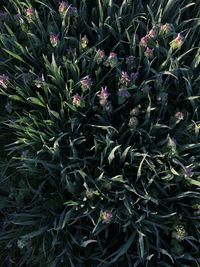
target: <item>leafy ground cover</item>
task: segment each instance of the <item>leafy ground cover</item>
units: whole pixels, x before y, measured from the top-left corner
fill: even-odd
[[[0,174],[0,266],[11,267],[21,266],[46,267],[105,267],[109,266],[134,267],[171,267],[200,267],[200,261],[200,134],[200,81],[199,74],[200,52],[200,2],[189,0],[152,0],[148,1],[136,0],[89,0],[62,2],[54,0],[35,1],[1,0],[0,7]]]

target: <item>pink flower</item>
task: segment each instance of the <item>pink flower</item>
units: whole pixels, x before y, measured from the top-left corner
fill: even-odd
[[[113,217],[112,212],[108,211],[104,211],[102,214],[102,223],[104,224],[106,224],[110,223]]]
[[[53,47],[56,47],[58,43],[59,39],[59,35],[54,33],[50,33],[50,42]]]
[[[127,72],[122,72],[122,74],[120,80],[120,84],[127,86],[131,81],[131,80]]]
[[[170,42],[170,47],[171,45],[172,49],[180,49],[183,44],[184,40],[184,37],[179,33],[175,39]]]
[[[59,11],[60,13],[64,13],[68,8],[69,7],[68,3],[67,3],[63,1],[61,3],[60,1],[59,7]]]
[[[142,37],[140,41],[140,44],[141,46],[146,48],[148,44],[149,40],[150,39],[148,35],[147,35],[143,37]]]
[[[81,97],[77,92],[77,94],[73,96],[73,100],[72,101],[73,105],[78,107],[81,106]]]
[[[7,88],[7,84],[9,79],[8,76],[7,77],[4,73],[3,75],[0,75],[0,86],[4,88],[5,90]]]
[[[30,8],[25,9],[26,16],[30,19],[31,19],[35,16],[35,12],[33,8],[32,7],[28,7]]]
[[[175,117],[175,119],[181,121],[179,120],[184,120],[184,114],[181,112],[176,112]]]
[[[152,49],[148,47],[147,46],[145,53],[146,56],[151,59],[154,57],[154,52],[153,54],[154,49]]]
[[[96,59],[98,64],[102,62],[105,56],[105,52],[102,50],[98,49],[97,51],[96,49]]]
[[[117,56],[118,55],[114,52],[110,52],[108,59],[111,60],[116,58]]]
[[[107,86],[103,86],[105,87],[101,87],[101,91],[97,93],[97,95],[100,99],[100,101],[104,101],[102,103],[106,101],[108,99],[109,95],[107,88]]]
[[[158,33],[158,28],[157,27],[153,27],[149,32],[149,34],[148,34],[150,38],[155,39],[157,37]]]
[[[160,30],[162,35],[163,34],[167,34],[171,32],[172,30],[172,25],[168,23],[164,23],[166,24],[162,24]]]
[[[80,81],[82,89],[84,90],[82,91],[85,91],[89,89],[90,89],[90,88],[92,85],[92,81],[90,77],[89,76],[88,74],[87,76],[86,76]]]

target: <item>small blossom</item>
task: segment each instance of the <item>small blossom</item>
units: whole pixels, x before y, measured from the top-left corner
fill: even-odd
[[[105,52],[102,50],[98,49],[97,51],[96,49],[96,58],[97,64],[99,64],[104,60],[105,56]]]
[[[90,89],[90,88],[92,85],[92,81],[90,77],[89,76],[88,74],[87,76],[86,76],[80,81],[81,85],[83,91],[85,91],[89,89]]]
[[[25,13],[28,19],[31,20],[35,17],[35,9],[34,11],[33,7],[28,7],[30,8],[25,9]]]
[[[158,33],[158,28],[157,27],[153,27],[149,32],[148,34],[150,38],[155,39],[157,37]]]
[[[82,48],[86,48],[89,42],[89,41],[86,35],[85,34],[83,38],[82,36],[81,43]]]
[[[149,40],[150,39],[148,35],[147,35],[143,37],[142,37],[140,41],[140,45],[145,48],[147,47]]]
[[[170,42],[170,45],[172,49],[180,49],[183,44],[184,40],[184,37],[179,33],[175,39]]]
[[[126,98],[130,97],[130,94],[126,88],[119,88],[118,92],[118,96],[121,97]]]
[[[130,115],[133,116],[138,116],[139,114],[139,109],[136,107],[134,108],[130,111]]]
[[[58,43],[59,39],[59,35],[54,33],[50,33],[50,42],[53,47],[56,47]]]
[[[160,30],[161,34],[167,34],[171,32],[172,30],[173,29],[171,24],[167,23],[161,25]]]
[[[81,97],[77,92],[77,94],[73,96],[73,100],[72,101],[73,105],[77,107],[81,106]]]
[[[108,211],[104,211],[102,214],[102,223],[104,224],[106,224],[110,223],[113,217],[112,212]]]
[[[183,120],[184,120],[184,114],[181,112],[176,112],[175,117],[175,119],[180,121]]]
[[[185,167],[184,170],[184,176],[185,178],[189,178],[193,176],[194,174],[194,173],[190,167]]]
[[[2,87],[6,89],[7,88],[7,84],[9,79],[8,76],[7,77],[4,73],[3,75],[0,75],[0,87]]]
[[[107,86],[103,86],[105,87],[102,87],[100,93],[99,91],[97,95],[100,99],[100,101],[104,101],[102,103],[106,101],[108,98],[110,94],[108,93]]]
[[[127,72],[122,72],[122,74],[120,80],[120,84],[126,86],[131,82],[131,80]]]
[[[128,125],[130,128],[134,128],[137,127],[138,123],[138,121],[137,117],[133,116],[131,117],[130,118],[128,124]]]
[[[67,2],[62,1],[61,3],[60,1],[59,7],[59,11],[61,14],[65,12],[68,8],[69,6]]]
[[[118,61],[117,54],[114,52],[110,52],[109,56],[105,63],[106,66],[109,66],[109,64],[111,68],[116,67]]]
[[[152,48],[147,47],[145,53],[146,56],[151,59],[154,57],[154,52],[153,54],[154,50],[155,49],[150,49]]]

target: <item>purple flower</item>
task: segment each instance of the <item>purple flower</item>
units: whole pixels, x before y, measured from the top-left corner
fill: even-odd
[[[105,56],[105,52],[102,50],[98,49],[97,51],[96,49],[96,58],[98,65],[100,63],[104,60]]]
[[[8,76],[7,77],[4,73],[3,75],[0,75],[0,87],[2,87],[6,89],[7,88],[7,84],[9,79]]]
[[[101,91],[97,93],[97,95],[100,99],[100,101],[104,101],[103,102],[107,100],[110,94],[108,93],[107,86],[103,86],[105,87],[101,87]]]
[[[149,32],[148,34],[150,38],[151,37],[153,39],[155,39],[157,37],[158,33],[158,28],[154,26]]]
[[[147,47],[149,40],[150,39],[148,35],[147,35],[143,37],[142,37],[140,41],[140,45],[145,48]]]
[[[152,49],[148,47],[147,46],[145,53],[146,56],[151,59],[154,57],[154,52],[153,54],[154,49]]]
[[[85,91],[89,89],[90,89],[90,88],[92,85],[92,81],[90,77],[89,76],[88,74],[87,76],[86,76],[80,81],[81,85],[83,91]]]
[[[175,39],[170,42],[170,45],[172,49],[180,49],[183,44],[184,40],[184,37],[179,33]]]
[[[187,167],[185,167],[184,170],[184,176],[185,178],[189,178],[193,176],[194,174],[194,173],[191,168]]]
[[[58,43],[59,39],[59,35],[54,33],[50,33],[50,42],[53,47],[56,47]]]
[[[107,224],[110,223],[113,217],[113,216],[112,212],[107,210],[108,211],[104,211],[102,214],[102,222],[103,224]]]
[[[120,80],[120,84],[126,86],[131,82],[131,80],[127,72],[122,72],[122,74]]]
[[[184,114],[181,112],[176,112],[175,115],[175,119],[179,121],[184,120]]]
[[[130,93],[128,92],[126,88],[119,88],[118,92],[118,96],[121,97],[127,98],[130,97]]]
[[[74,95],[72,101],[73,105],[78,107],[81,106],[81,96],[77,93],[78,94]]]

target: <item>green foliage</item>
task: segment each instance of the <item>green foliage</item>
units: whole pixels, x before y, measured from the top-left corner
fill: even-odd
[[[10,266],[57,267],[61,266],[80,267],[105,267],[109,266],[138,267],[200,266],[199,246],[200,242],[200,163],[200,83],[199,74],[200,52],[200,2],[187,0],[163,0],[159,1],[125,0],[89,0],[61,2],[54,0],[1,1],[0,15],[0,142],[1,156],[0,181],[1,185],[0,196],[1,229],[0,234],[0,258],[1,266]]]

